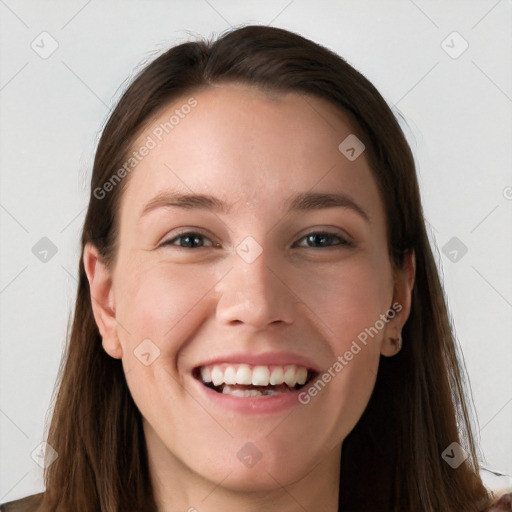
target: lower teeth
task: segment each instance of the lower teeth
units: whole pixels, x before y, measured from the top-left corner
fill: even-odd
[[[237,388],[227,385],[225,385],[222,390],[222,393],[234,396],[241,397],[251,397],[270,396],[280,394],[282,393],[273,389],[265,389],[261,391],[256,389],[245,389],[247,390]]]

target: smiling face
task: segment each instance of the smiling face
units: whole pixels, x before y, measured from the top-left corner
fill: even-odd
[[[351,162],[337,146],[354,131],[343,114],[326,101],[293,93],[271,97],[252,86],[225,84],[194,93],[197,105],[158,141],[153,131],[189,98],[174,102],[154,118],[133,146],[138,149],[150,136],[158,142],[132,171],[119,208],[120,230],[115,264],[109,269],[98,260],[95,247],[87,246],[84,261],[91,286],[94,313],[108,354],[122,360],[128,386],[143,417],[151,468],[158,468],[160,481],[182,475],[211,482],[242,490],[271,489],[298,481],[319,464],[333,474],[339,469],[340,445],[362,415],[374,387],[380,354],[391,356],[396,352],[390,339],[398,336],[408,314],[412,280],[409,272],[393,273],[388,253],[384,206],[364,153]],[[400,305],[390,321],[383,319],[394,303]]]

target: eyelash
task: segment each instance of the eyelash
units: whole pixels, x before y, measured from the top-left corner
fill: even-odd
[[[298,239],[303,240],[314,235],[324,237],[337,238],[340,242],[336,244],[319,247],[305,247],[311,249],[339,247],[355,247],[354,243],[353,243],[337,234],[327,231],[313,231]],[[169,240],[164,242],[159,246],[173,246],[177,240],[193,236],[202,239],[206,239],[206,236],[194,231],[188,231],[181,233]],[[203,246],[197,247],[195,248],[178,246],[179,248],[189,250],[205,248]]]

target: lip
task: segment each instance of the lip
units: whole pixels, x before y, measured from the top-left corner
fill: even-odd
[[[215,357],[201,362],[193,367],[196,369],[206,366],[225,363],[230,364],[246,364],[252,366],[256,366],[260,365],[265,366],[277,365],[278,366],[293,365],[306,367],[309,370],[318,373],[319,369],[317,365],[305,356],[291,353],[281,352],[272,352],[253,354],[247,353],[232,353],[221,356],[221,355]]]

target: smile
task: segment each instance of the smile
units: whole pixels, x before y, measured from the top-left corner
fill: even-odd
[[[195,371],[195,377],[207,387],[221,394],[244,398],[268,397],[298,391],[315,377],[316,372],[303,366],[291,364],[285,365],[257,365],[225,363],[198,367]]]

